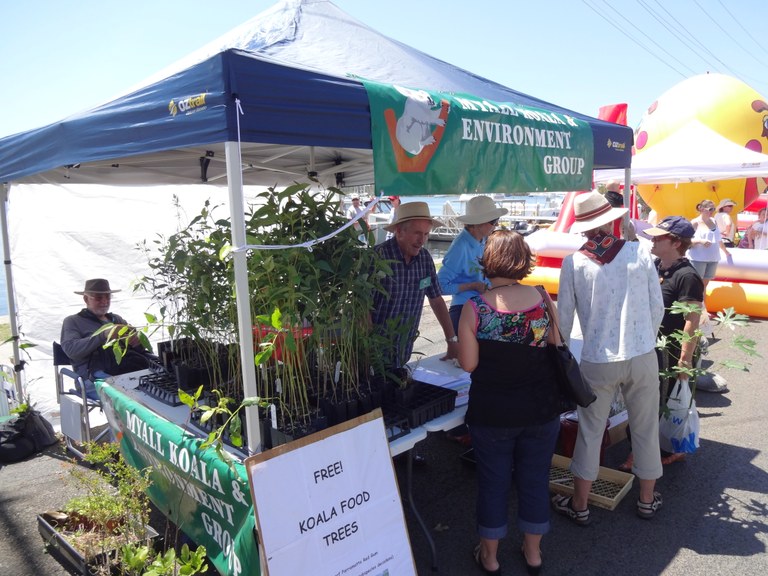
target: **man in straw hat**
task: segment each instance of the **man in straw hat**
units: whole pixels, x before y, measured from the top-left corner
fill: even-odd
[[[661,507],[662,498],[654,489],[656,481],[662,474],[658,432],[659,408],[659,368],[655,349],[657,333],[664,313],[664,306],[657,273],[650,252],[638,242],[627,242],[612,235],[613,223],[627,212],[627,208],[615,208],[597,191],[578,196],[574,201],[575,221],[570,231],[584,233],[588,241],[577,251],[564,259],[560,274],[558,308],[563,336],[567,343],[577,314],[583,337],[580,365],[583,377],[592,387],[598,399],[586,408],[578,407],[579,427],[571,468],[575,490],[573,496],[557,496],[552,500],[553,508],[580,526],[590,523],[588,498],[593,482],[598,476],[601,444],[612,401],[620,387],[627,407],[634,454],[633,471],[639,480],[640,490],[636,511],[641,518],[651,519]]]
[[[410,359],[426,296],[433,311],[444,332],[447,344],[447,355],[442,359],[457,358],[458,340],[449,316],[447,307],[443,299],[433,260],[430,254],[424,247],[433,225],[438,224],[431,216],[426,202],[410,202],[401,204],[397,210],[394,222],[384,228],[395,236],[374,248],[380,257],[391,262],[393,274],[383,279],[384,294],[377,292],[374,296],[372,321],[376,330],[391,339],[391,347],[385,353],[385,370],[398,372]]]
[[[113,323],[119,328],[128,324],[121,316],[109,312],[112,294],[121,291],[111,289],[108,280],[99,278],[86,280],[84,290],[74,292],[83,296],[86,307],[76,314],[66,317],[63,322],[61,334],[61,347],[71,360],[73,369],[86,383],[86,393],[89,398],[98,401],[99,399],[92,381],[147,368],[153,356],[143,348],[135,334],[129,341],[129,348],[118,365],[112,350],[102,348],[107,341],[108,331],[94,336],[94,332],[106,324]]]

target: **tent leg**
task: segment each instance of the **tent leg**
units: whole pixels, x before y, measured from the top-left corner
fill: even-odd
[[[247,252],[233,251],[234,263],[235,287],[240,345],[240,353],[242,369],[244,397],[254,397],[258,395],[254,359],[253,332],[250,305],[247,263]],[[225,142],[225,148],[233,247],[237,248],[246,244],[242,173],[240,150],[237,142]],[[260,453],[262,447],[261,432],[259,424],[258,407],[253,406],[244,409],[245,413],[248,449],[251,454]]]
[[[0,210],[0,227],[2,230],[2,238],[5,270],[7,290],[9,318],[12,338],[14,375],[17,402],[24,402],[21,370],[24,368],[20,362],[19,339],[15,301],[15,296],[11,264],[10,249],[7,218],[7,208],[9,188],[11,186],[7,183],[3,183],[0,192],[2,200],[2,206]]]

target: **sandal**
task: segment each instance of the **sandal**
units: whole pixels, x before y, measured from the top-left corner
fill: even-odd
[[[521,547],[521,554],[525,563],[526,567],[527,574],[530,576],[539,576],[542,570],[543,566],[543,557],[541,563],[537,565],[531,565],[528,561],[525,551],[524,547]]]
[[[551,501],[553,509],[559,513],[571,519],[576,524],[580,526],[586,526],[590,524],[590,512],[588,508],[584,510],[578,511],[573,508],[572,501],[572,496],[555,495]]]
[[[490,570],[484,567],[481,555],[481,546],[482,545],[478,544],[473,551],[473,558],[477,566],[488,576],[501,576],[502,574],[500,566],[494,570]]]
[[[674,463],[679,462],[685,461],[685,453],[673,453],[668,455],[661,458],[662,465],[669,465]]]
[[[624,462],[617,467],[621,471],[631,473],[633,465],[634,457],[631,451],[628,456]]]
[[[653,518],[662,506],[663,502],[660,493],[654,491],[652,503],[645,503],[638,499],[637,504],[637,514],[640,518],[647,519]]]

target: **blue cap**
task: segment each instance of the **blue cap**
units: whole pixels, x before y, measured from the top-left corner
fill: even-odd
[[[662,220],[657,226],[643,230],[643,233],[652,236],[659,236],[667,234],[674,234],[681,238],[692,238],[695,232],[691,223],[683,217],[679,216],[670,216]]]

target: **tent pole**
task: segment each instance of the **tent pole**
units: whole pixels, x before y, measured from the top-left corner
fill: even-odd
[[[250,304],[247,262],[247,253],[235,251],[233,255],[236,298],[244,397],[254,397],[258,395],[254,359],[253,332]],[[242,172],[239,143],[228,141],[225,146],[233,248],[246,245]],[[261,452],[262,444],[257,405],[244,408],[247,434],[248,451],[252,454]]]
[[[7,291],[8,307],[13,349],[14,375],[16,394],[16,398],[19,403],[24,402],[21,372],[23,367],[20,361],[19,340],[12,273],[11,266],[10,249],[7,219],[7,214],[8,194],[10,186],[8,183],[3,183],[0,194],[2,195],[2,208],[0,211],[0,227],[2,230],[2,239]]]
[[[629,223],[631,219],[632,211],[633,207],[631,205],[631,167],[624,168],[625,173],[624,176],[624,205],[629,211],[623,216],[624,225],[625,229],[629,230]]]

